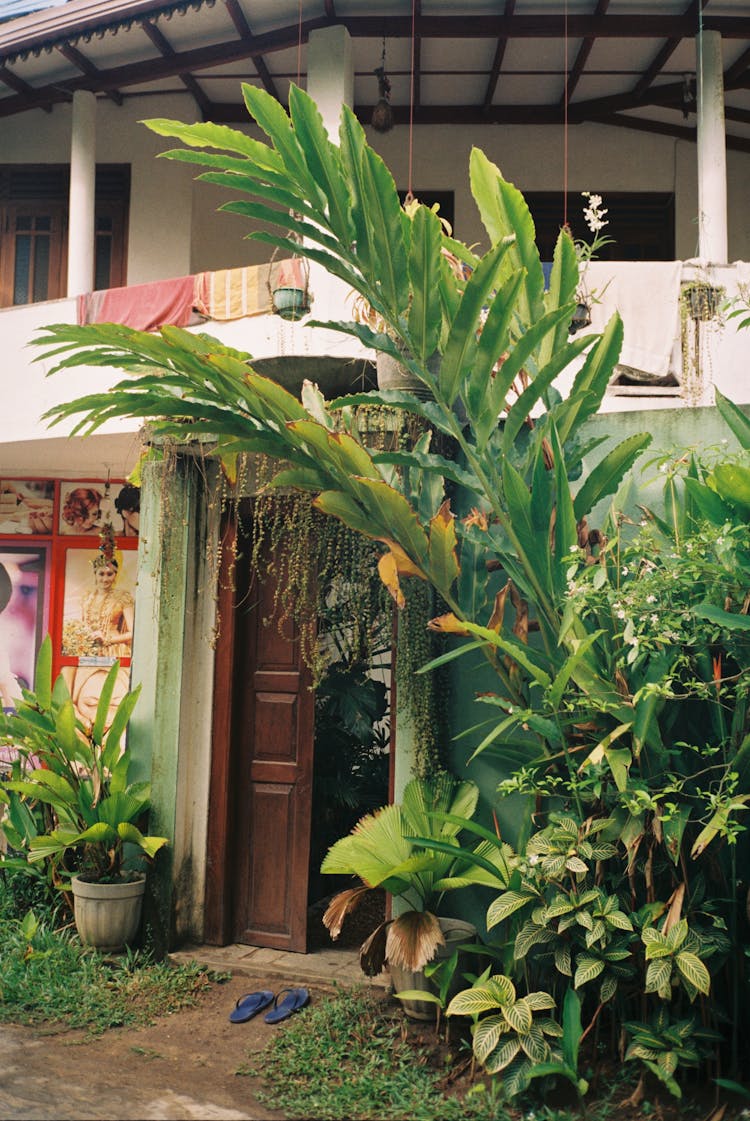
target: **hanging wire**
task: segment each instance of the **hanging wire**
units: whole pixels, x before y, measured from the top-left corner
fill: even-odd
[[[412,177],[413,161],[413,126],[415,79],[415,35],[416,13],[416,0],[412,0],[411,58],[410,67],[410,103],[409,126],[408,173],[408,189],[406,199],[407,203],[413,201],[413,181]]]
[[[299,0],[298,9],[298,34],[297,57],[297,84],[299,88],[301,85],[301,63],[302,41],[302,0]]]
[[[568,229],[568,105],[569,76],[568,65],[568,4],[565,0],[564,9],[564,117],[563,144],[563,228]]]

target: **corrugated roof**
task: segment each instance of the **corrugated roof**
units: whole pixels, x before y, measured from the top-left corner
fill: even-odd
[[[0,0],[0,22],[16,19],[45,9],[62,6],[69,0]]]

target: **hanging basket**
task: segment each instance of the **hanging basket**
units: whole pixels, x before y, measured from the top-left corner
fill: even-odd
[[[580,330],[589,326],[592,321],[590,307],[588,303],[583,301],[579,301],[576,306],[569,327],[569,334],[573,334]]]
[[[707,321],[717,317],[723,296],[723,289],[716,287],[704,282],[694,282],[683,286],[681,295],[687,315],[695,321]]]
[[[275,270],[274,286],[272,290],[272,312],[287,321],[298,321],[311,311],[311,301],[308,283],[308,272],[305,264],[300,258],[292,258],[279,263]]]

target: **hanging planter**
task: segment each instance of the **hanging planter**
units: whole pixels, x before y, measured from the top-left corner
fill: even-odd
[[[717,317],[724,293],[722,288],[715,287],[705,282],[695,281],[682,286],[681,298],[687,315],[695,321],[707,321]]]
[[[287,321],[297,321],[311,311],[311,301],[308,282],[309,276],[306,264],[302,259],[294,257],[288,260],[281,261],[276,268],[275,282],[272,292],[272,312]]]
[[[573,334],[580,330],[589,326],[592,323],[590,305],[585,300],[579,299],[573,314],[569,327],[569,333]]]

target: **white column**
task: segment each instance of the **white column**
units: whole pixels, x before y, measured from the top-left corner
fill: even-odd
[[[699,222],[699,257],[704,261],[716,264],[728,263],[726,150],[721,35],[717,31],[701,29],[697,39],[697,135]]]
[[[96,164],[95,141],[96,119],[96,97],[92,91],[78,90],[73,96],[70,174],[67,293],[69,297],[92,291],[94,275],[95,222],[95,180]]]
[[[345,26],[338,25],[312,31],[309,35],[307,50],[307,92],[317,104],[330,137],[337,144],[341,110],[343,105],[352,105],[354,81],[352,40]]]

